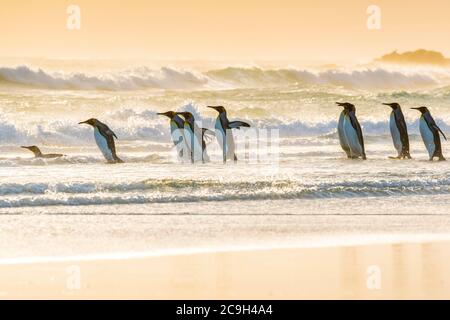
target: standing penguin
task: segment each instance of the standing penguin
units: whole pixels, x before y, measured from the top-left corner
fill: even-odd
[[[366,160],[366,155],[365,151],[364,140],[361,127],[357,119],[356,114],[356,109],[354,105],[349,103],[343,103],[339,105],[343,105],[345,109],[343,115],[342,127],[345,138],[344,143],[344,147],[346,142],[349,148],[350,158],[358,158],[360,157],[364,160]]]
[[[226,163],[227,159],[233,159],[236,163],[237,157],[235,153],[235,144],[233,136],[231,129],[239,129],[242,127],[251,127],[248,123],[241,121],[230,121],[227,117],[227,113],[226,109],[222,106],[207,106],[215,110],[219,113],[215,123],[216,137],[218,142],[222,149],[223,157],[223,162]]]
[[[167,116],[170,120],[170,125],[172,141],[176,147],[178,154],[180,158],[187,157],[189,156],[190,152],[189,148],[188,148],[184,134],[184,121],[176,112],[172,111],[168,111],[164,113],[157,113],[158,115]],[[186,155],[184,152],[186,149]]]
[[[398,153],[398,157],[389,157],[395,159],[411,159],[410,152],[410,146],[408,132],[407,127],[401,107],[398,103],[383,103],[383,105],[391,106],[392,110],[390,117],[390,130],[394,145],[394,146]]]
[[[338,132],[339,140],[341,147],[345,152],[346,153],[348,158],[352,158],[351,152],[350,151],[350,147],[344,132],[344,122],[345,116],[348,112],[348,109],[350,105],[349,103],[343,103],[337,102],[335,103],[339,106],[344,107],[344,108],[341,113],[338,122]]]
[[[205,134],[214,134],[209,130],[204,128],[200,128],[195,122],[194,116],[189,112],[178,112],[177,114],[182,116],[185,118],[184,123],[184,135],[186,139],[186,143],[189,148],[191,152],[191,162],[193,163],[200,160],[204,163],[209,161],[209,157],[206,150]]]
[[[440,134],[447,140],[446,136],[442,131],[437,125],[430,112],[427,107],[420,107],[418,108],[411,108],[421,112],[420,123],[419,127],[422,138],[427,150],[429,154],[429,160],[433,161],[434,157],[438,157],[440,162],[446,160],[443,155],[441,145]]]
[[[106,160],[110,163],[124,163],[116,154],[114,138],[118,139],[114,132],[105,124],[96,119],[92,118],[85,121],[78,123],[81,124],[86,124],[91,125],[94,129],[94,136],[96,143]]]

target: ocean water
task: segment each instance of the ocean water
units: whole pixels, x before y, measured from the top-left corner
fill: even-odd
[[[0,68],[0,194],[1,258],[88,254],[186,249],[281,245],[332,243],[339,237],[363,240],[405,236],[446,237],[450,235],[447,218],[450,195],[450,164],[446,162],[430,162],[418,131],[419,113],[409,108],[425,105],[429,107],[439,126],[450,136],[450,73],[448,69],[367,65],[326,68],[305,68],[291,66],[267,67],[225,65],[214,68],[206,64],[149,66],[141,65],[129,67],[113,62],[38,61],[27,65],[4,63]],[[167,119],[155,114],[170,110],[190,110],[204,127],[213,128],[216,114],[206,105],[225,105],[230,119],[247,121],[255,130],[245,144],[245,132],[237,132],[239,163],[222,165],[216,140],[208,143],[211,163],[193,165],[179,162],[174,153]],[[340,108],[335,105],[336,100],[355,103],[365,138],[368,161],[347,160],[339,145],[336,129]],[[413,160],[403,161],[387,159],[396,154],[389,132],[389,109],[382,102],[397,102],[402,105],[409,128]],[[124,164],[106,164],[95,144],[92,128],[76,124],[93,116],[108,124],[117,135],[116,149]],[[43,152],[66,154],[60,159],[36,159],[20,145],[39,145]],[[443,141],[444,155],[450,154],[450,145]]]

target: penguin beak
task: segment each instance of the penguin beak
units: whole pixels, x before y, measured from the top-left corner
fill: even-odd
[[[83,122],[79,122],[78,124],[87,124],[87,121],[81,121]]]
[[[207,108],[210,108],[215,110],[219,112],[218,107],[214,106],[207,106]]]
[[[410,108],[416,110],[420,110],[420,108],[412,107],[414,108]]]
[[[21,146],[21,148],[29,149],[29,147],[27,146]]]
[[[391,104],[389,103],[382,103],[382,104],[387,106],[391,106]]]

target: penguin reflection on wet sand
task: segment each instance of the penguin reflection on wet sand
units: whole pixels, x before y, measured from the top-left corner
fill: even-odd
[[[408,132],[407,127],[401,107],[398,103],[384,103],[382,104],[392,108],[392,111],[390,115],[390,130],[394,145],[394,146],[398,153],[398,157],[389,157],[392,159],[411,159],[410,152],[410,146]]]
[[[201,128],[196,124],[194,116],[189,112],[177,112],[177,114],[183,116],[185,120],[184,123],[184,135],[186,139],[186,143],[191,151],[191,162],[193,163],[200,160],[204,163],[210,161],[206,148],[206,143],[205,138],[209,139],[208,136],[213,136],[216,134],[210,130],[205,128]]]
[[[366,155],[365,151],[364,140],[361,127],[359,122],[356,116],[356,109],[354,105],[350,103],[344,103],[336,102],[337,105],[344,107],[344,111],[341,113],[338,124],[338,133],[340,141],[341,146],[347,154],[348,158],[354,159],[361,158],[366,161]]]
[[[437,125],[430,112],[427,107],[421,107],[417,108],[410,108],[417,110],[422,113],[421,114],[419,127],[422,138],[426,148],[429,154],[429,160],[432,161],[436,156],[441,162],[446,160],[443,155],[440,137],[441,133],[445,140],[447,140],[446,136],[442,131]]]
[[[222,149],[223,157],[223,163],[226,163],[227,159],[231,159],[237,162],[237,157],[235,151],[235,144],[233,135],[230,129],[239,129],[242,127],[251,127],[248,123],[241,121],[230,121],[227,117],[227,113],[226,109],[222,106],[209,106],[207,107],[216,110],[219,114],[216,120],[215,125],[216,137],[219,144]]]
[[[43,154],[40,149],[36,146],[21,146],[21,148],[27,149],[34,153],[35,158],[46,158],[46,159],[63,157],[65,155],[63,154],[52,153],[48,154]]]
[[[115,137],[117,140],[117,137],[113,131],[105,124],[98,120],[93,118],[83,121],[78,124],[86,124],[91,125],[94,129],[94,136],[96,143],[106,160],[110,163],[123,163],[123,161],[117,156],[116,151],[114,139]]]
[[[189,154],[190,151],[187,145],[184,135],[184,121],[176,112],[172,111],[168,111],[163,113],[157,113],[158,115],[167,116],[170,120],[170,127],[172,140],[177,150],[179,157],[183,159],[184,151],[185,149]]]

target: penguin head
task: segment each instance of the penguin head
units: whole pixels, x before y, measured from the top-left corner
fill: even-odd
[[[34,146],[21,146],[21,148],[27,149],[34,153],[36,157],[37,156],[40,156],[42,154],[39,148],[38,147],[33,145]]]
[[[351,112],[349,111],[354,111],[356,110],[354,105],[350,103],[346,102],[342,103],[340,102],[336,102],[337,105],[343,107],[346,111]]]
[[[157,113],[157,115],[167,116],[167,117],[171,119],[176,116],[176,112],[172,111],[166,111],[168,112],[161,113]]]
[[[94,127],[97,125],[98,121],[97,119],[93,118],[87,120],[86,121],[80,122],[78,123],[81,124],[88,124]]]
[[[226,113],[226,109],[222,106],[207,106],[207,107],[215,110],[221,114],[222,113]]]
[[[422,107],[414,108],[410,108],[413,109],[417,110],[423,114],[429,111],[427,107],[423,106]]]
[[[185,119],[185,121],[192,122],[194,121],[194,115],[193,117],[192,113],[188,112],[177,112],[176,114],[183,116]]]
[[[389,106],[394,110],[396,110],[400,108],[400,105],[397,103],[383,103],[383,105],[385,105]]]

